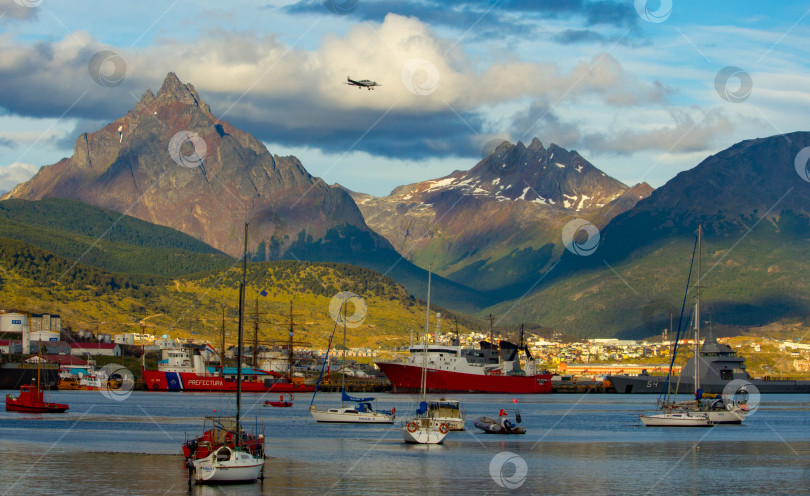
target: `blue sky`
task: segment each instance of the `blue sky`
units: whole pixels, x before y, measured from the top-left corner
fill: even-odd
[[[78,134],[93,131],[129,110],[148,87],[156,91],[169,70],[195,86],[217,115],[260,138],[275,155],[296,154],[311,173],[360,191],[382,196],[398,185],[439,177],[476,164],[486,143],[494,139],[552,142],[578,151],[600,169],[629,185],[645,180],[656,187],[705,158],[741,140],[807,129],[810,106],[810,16],[807,2],[780,1],[778,10],[764,2],[564,0],[439,1],[315,0],[244,2],[234,6],[212,1],[138,2],[0,0],[0,191],[7,190],[45,166],[71,154]],[[126,64],[115,85],[97,83],[90,75],[89,62],[102,49],[116,53]],[[346,76],[374,79],[384,85],[372,92],[343,85]],[[102,70],[113,71],[116,66],[108,62]],[[717,83],[718,73],[732,75]]]

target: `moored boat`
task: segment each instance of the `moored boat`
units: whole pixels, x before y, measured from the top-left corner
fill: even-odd
[[[392,424],[396,416],[396,409],[392,407],[390,411],[375,409],[371,403],[376,399],[372,397],[362,398],[349,396],[345,390],[345,376],[346,324],[347,320],[345,315],[347,302],[355,295],[346,298],[342,301],[335,326],[330,336],[327,351],[310,405],[310,413],[317,422],[328,423],[355,423]],[[344,351],[341,363],[341,403],[340,407],[324,409],[318,409],[314,404],[317,391],[323,377],[324,368],[328,362],[333,338],[340,322],[343,322],[343,347]],[[347,406],[346,403],[354,403],[356,406]]]
[[[45,402],[43,390],[36,384],[22,385],[19,393],[16,397],[11,394],[7,394],[5,403],[7,411],[23,412],[30,413],[63,413],[69,409],[69,405],[60,403]]]
[[[438,424],[432,420],[426,417],[416,417],[404,423],[400,430],[402,434],[404,441],[411,444],[442,444],[449,430],[448,424]]]
[[[143,380],[148,390],[159,391],[235,392],[237,384],[235,377],[237,367],[205,367],[202,356],[198,354],[189,355],[188,350],[163,350],[163,358],[158,364],[158,370],[143,370]],[[243,370],[242,391],[247,392],[301,393],[314,391],[314,387],[303,383],[291,381],[286,377],[275,372],[248,367]]]
[[[275,407],[292,407],[293,405],[292,401],[295,397],[293,395],[289,395],[289,401],[286,401],[283,394],[279,397],[279,401],[275,401],[267,400],[264,402],[264,406]]]
[[[463,431],[465,427],[465,420],[461,408],[460,402],[456,400],[449,400],[442,398],[439,400],[429,401],[427,409],[427,417],[432,419],[435,423],[442,424],[446,424],[451,431]]]
[[[428,416],[427,388],[426,387],[428,371],[427,366],[427,355],[423,353],[422,358],[421,378],[419,392],[420,403],[414,417],[405,421],[400,429],[403,439],[406,443],[427,444],[442,444],[450,429],[446,423],[441,423]],[[428,284],[426,306],[426,322],[423,337],[424,348],[427,348],[427,339],[429,328],[430,306],[431,268],[429,264],[428,277]]]
[[[365,398],[356,398],[349,395],[343,390],[341,390],[341,407],[331,408],[324,410],[317,409],[313,405],[310,409],[310,413],[317,422],[328,423],[365,423],[388,424],[394,423],[396,416],[396,409],[394,408],[390,411],[375,410],[372,406],[373,397]],[[355,403],[355,406],[345,406],[346,402]]]
[[[41,378],[42,358],[40,345],[37,358],[37,374],[34,382],[30,384],[21,385],[19,394],[16,396],[7,393],[5,402],[6,410],[10,411],[32,413],[63,413],[69,409],[69,405],[60,403],[45,402]]]
[[[237,362],[236,391],[236,414],[234,418],[227,418],[227,422],[222,418],[207,417],[204,421],[204,432],[202,436],[183,444],[182,448],[189,474],[188,484],[190,490],[193,478],[198,483],[221,483],[254,482],[258,479],[263,479],[265,455],[264,435],[258,432],[259,428],[257,423],[257,432],[247,434],[241,423],[242,364],[241,357]],[[244,308],[247,266],[247,246],[248,224],[245,225],[242,277],[239,288],[238,349],[243,350],[243,330]],[[207,421],[211,421],[211,428],[206,430],[205,426]]]
[[[514,434],[525,434],[526,430],[524,427],[517,425],[520,421],[519,412],[516,417],[516,422],[512,422],[502,409],[502,414],[498,418],[484,417],[480,417],[475,420],[474,424],[476,428],[480,429],[486,433],[493,434],[509,435]]]
[[[696,412],[692,412],[684,410],[681,410],[672,412],[648,415],[639,415],[640,420],[647,426],[654,427],[712,427],[714,424],[705,413]]]
[[[428,370],[426,387],[427,393],[484,393],[539,394],[552,393],[552,374],[539,370],[527,347],[523,344],[521,330],[521,341],[518,345],[502,340],[496,345],[489,341],[480,341],[478,349],[466,349],[460,346],[457,339],[451,344],[439,344],[417,345],[409,347],[409,355],[403,363],[391,362],[375,362],[388,378],[392,385],[392,393],[414,393],[420,390],[423,364]],[[521,367],[519,351],[525,351],[525,368]]]

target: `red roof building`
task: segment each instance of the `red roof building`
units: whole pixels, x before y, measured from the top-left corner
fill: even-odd
[[[43,362],[55,363],[60,365],[60,367],[68,367],[72,366],[79,367],[84,367],[89,366],[88,362],[76,356],[68,355],[42,355]]]

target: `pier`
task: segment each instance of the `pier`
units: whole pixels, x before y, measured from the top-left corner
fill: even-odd
[[[387,392],[391,390],[391,383],[386,379],[375,379],[353,380],[346,379],[345,386],[346,391],[350,393],[353,392]],[[324,383],[322,382],[318,388],[321,392],[339,392],[341,387],[340,382],[330,383]]]
[[[616,391],[611,384],[606,381],[581,381],[577,382],[571,381],[554,381],[552,384],[552,394],[563,393],[613,393]]]

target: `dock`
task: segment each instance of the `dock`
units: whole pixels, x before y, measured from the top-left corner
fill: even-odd
[[[364,379],[362,380],[347,380],[345,383],[345,388],[348,393],[356,392],[360,392],[364,393],[369,392],[387,392],[391,390],[391,383],[386,379]],[[340,382],[332,383],[324,383],[322,382],[318,388],[321,392],[339,392],[341,387]]]
[[[615,388],[604,381],[552,381],[552,394],[562,394],[567,393],[571,394],[602,393],[615,393]]]

